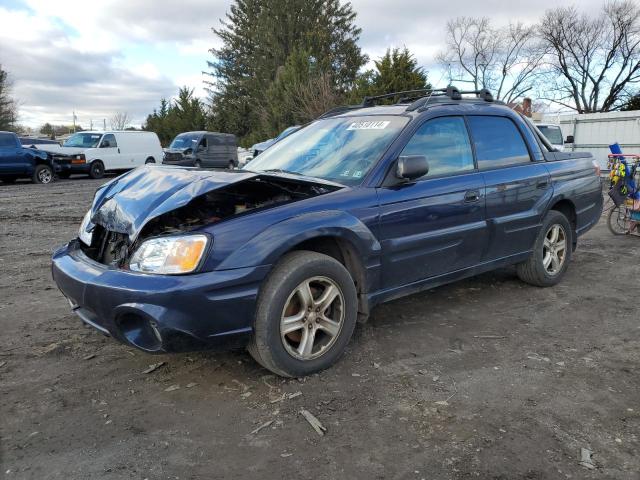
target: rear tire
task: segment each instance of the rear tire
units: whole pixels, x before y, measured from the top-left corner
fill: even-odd
[[[573,243],[573,230],[567,218],[560,211],[550,210],[542,221],[542,226],[536,239],[533,251],[529,258],[516,266],[518,275],[521,280],[534,286],[547,287],[557,284],[564,276],[571,258]]]
[[[32,176],[32,182],[40,184],[50,184],[53,180],[54,176],[52,168],[48,165],[41,164],[37,165]]]
[[[235,167],[235,165],[233,161],[229,161],[228,168],[228,169],[233,170]]]
[[[103,177],[105,172],[104,165],[100,160],[96,160],[91,163],[89,173],[89,177],[93,179],[99,179]]]
[[[253,337],[248,347],[249,352],[257,362],[274,373],[286,377],[298,377],[308,375],[327,368],[335,363],[344,352],[355,328],[357,313],[357,292],[352,277],[343,265],[331,257],[311,251],[296,251],[284,256],[264,281],[258,298]]]
[[[198,168],[198,169],[202,168],[200,160],[196,160],[194,163],[194,167]]]
[[[145,164],[154,164],[156,163],[154,158],[152,157],[150,157],[145,160]]]

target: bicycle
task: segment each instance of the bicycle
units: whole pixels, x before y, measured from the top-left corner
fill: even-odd
[[[617,154],[613,154],[609,156],[609,167],[612,173],[611,180],[611,186],[609,192],[609,196],[613,205],[609,210],[607,218],[607,225],[610,231],[615,235],[626,235],[631,234],[633,230],[637,230],[639,221],[634,218],[634,200],[633,196],[638,189],[635,189],[636,181],[631,182],[632,189],[628,189],[625,177],[625,173],[630,180],[635,180],[636,174],[640,160],[640,156],[636,154],[629,155]],[[631,160],[630,165],[621,161],[626,157]],[[617,172],[626,172],[618,177]]]

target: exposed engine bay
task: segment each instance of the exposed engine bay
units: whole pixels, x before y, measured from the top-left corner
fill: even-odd
[[[97,262],[114,267],[126,267],[128,259],[140,244],[147,238],[186,232],[254,211],[277,206],[331,192],[341,188],[333,185],[305,182],[271,176],[257,176],[257,177],[210,191],[194,198],[185,205],[154,218],[145,224],[135,241],[131,243],[127,234],[107,230],[104,226],[97,223],[94,227],[90,246],[82,245],[84,253]]]

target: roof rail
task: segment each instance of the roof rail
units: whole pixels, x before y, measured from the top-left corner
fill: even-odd
[[[488,102],[494,102],[494,98],[488,89],[461,91],[453,85],[450,85],[445,88],[437,89],[420,89],[395,92],[373,96],[365,96],[361,104],[336,107],[322,114],[319,118],[325,118],[337,115],[346,111],[374,106],[378,100],[400,97],[397,103],[406,103],[411,102],[405,111],[413,111],[426,106],[433,97],[437,97],[439,101],[445,97],[451,100],[456,101],[462,100],[464,94],[474,94],[479,99]]]

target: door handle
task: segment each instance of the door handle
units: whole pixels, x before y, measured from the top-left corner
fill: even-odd
[[[480,198],[480,192],[476,190],[470,190],[466,192],[464,197],[464,201],[468,203],[477,202]]]
[[[550,183],[546,180],[541,180],[543,181],[539,181],[536,185],[536,188],[540,189],[544,189],[548,188],[549,184]]]

